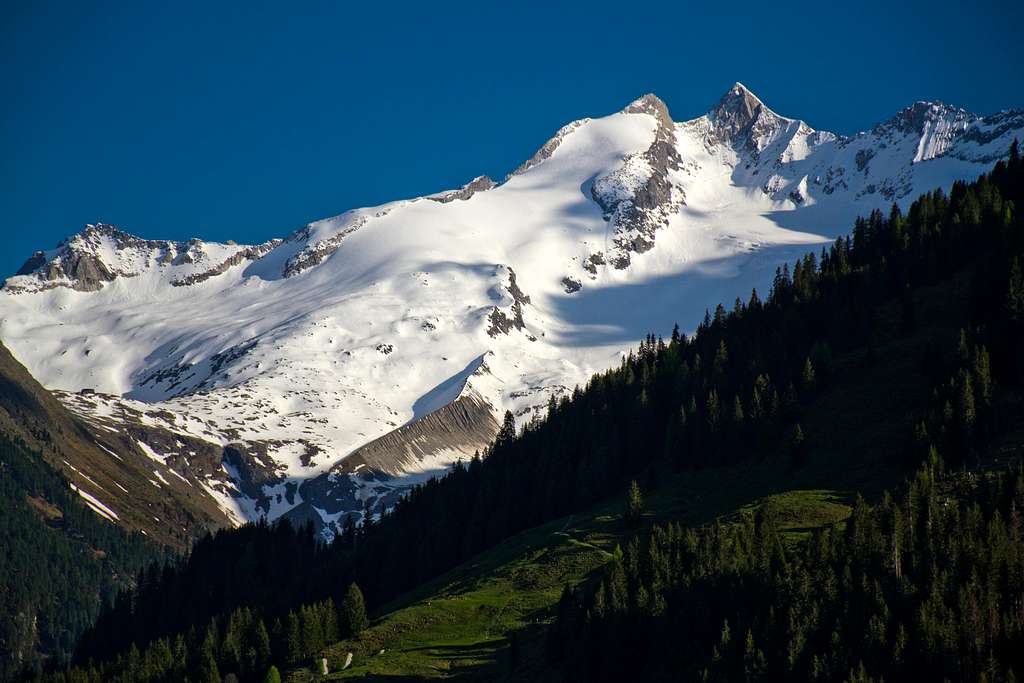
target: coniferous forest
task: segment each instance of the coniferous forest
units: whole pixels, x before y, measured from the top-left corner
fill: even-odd
[[[129,587],[140,570],[162,558],[165,553],[138,534],[130,534],[100,518],[85,506],[63,478],[23,444],[0,435],[0,538],[4,542],[0,559],[0,680],[10,680],[25,668],[38,666],[48,657],[52,665],[66,665],[82,633],[94,623],[103,604],[114,599],[120,589]]]
[[[639,520],[643,493],[664,485],[674,473],[780,460],[796,471],[811,457],[805,442],[814,419],[810,409],[821,392],[840,386],[859,369],[834,362],[855,355],[867,366],[882,361],[886,340],[929,328],[928,348],[905,360],[929,387],[926,398],[892,419],[905,426],[894,452],[910,483],[872,502],[858,501],[850,519],[796,544],[782,542],[771,506],[739,520],[689,530],[675,523],[641,530],[589,582],[566,587],[545,640],[548,672],[566,680],[663,679],[702,680],[1014,680],[1024,669],[1024,545],[1021,538],[1024,474],[1012,462],[1024,415],[1024,363],[1020,341],[1024,326],[1024,166],[1015,144],[1009,159],[978,180],[925,194],[904,213],[897,208],[857,220],[851,235],[778,271],[770,291],[714,308],[692,336],[648,337],[620,364],[548,407],[547,416],[517,433],[511,414],[488,452],[417,488],[384,516],[359,528],[349,526],[327,545],[308,527],[261,523],[216,533],[199,542],[188,557],[152,564],[138,575],[135,588],[112,599],[77,646],[74,669],[49,673],[46,680],[213,681],[231,673],[244,681],[272,680],[275,670],[306,663],[328,643],[360,632],[375,609],[516,533],[629,492],[625,517]],[[937,291],[945,304],[928,305]]]

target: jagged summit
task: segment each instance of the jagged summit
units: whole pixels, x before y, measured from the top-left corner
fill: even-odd
[[[968,122],[979,117],[963,109],[938,101],[917,101],[899,112],[886,121],[876,126],[876,130],[891,128],[903,133],[912,133],[919,134],[923,132],[928,124],[943,120],[955,123],[962,123],[964,128]]]
[[[717,105],[708,113],[708,117],[713,124],[718,137],[724,140],[735,141],[741,139],[750,128],[756,125],[763,127],[780,125],[791,120],[780,116],[769,108],[755,95],[741,83],[737,82],[720,99]]]
[[[629,104],[622,111],[622,113],[644,113],[654,115],[661,125],[669,126],[673,123],[667,106],[663,100],[653,93],[647,93]]]
[[[170,274],[169,284],[176,285],[200,282],[246,260],[257,259],[281,242],[274,240],[255,246],[239,245],[233,241],[222,244],[193,238],[183,241],[144,239],[107,223],[95,223],[64,239],[51,251],[36,251],[4,286],[11,291],[39,291],[61,286],[84,292],[96,291],[119,278],[136,277],[147,271],[164,270]]]

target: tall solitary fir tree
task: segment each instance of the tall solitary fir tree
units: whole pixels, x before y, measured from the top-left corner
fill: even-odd
[[[359,636],[368,626],[368,621],[363,593],[357,584],[353,582],[349,586],[340,607],[338,622],[342,636],[349,637]]]

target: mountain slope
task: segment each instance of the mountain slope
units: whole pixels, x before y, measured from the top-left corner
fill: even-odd
[[[841,680],[862,661],[873,674],[925,667],[938,680],[970,671],[1020,669],[1018,606],[1024,591],[1015,570],[1024,552],[1018,527],[1024,480],[1017,469],[1024,442],[1024,368],[1017,345],[1024,323],[1024,225],[1016,208],[1024,197],[1024,165],[1016,154],[975,183],[921,196],[907,211],[857,221],[852,238],[837,241],[818,262],[810,253],[777,278],[771,295],[717,314],[692,336],[650,337],[616,369],[602,373],[516,437],[503,434],[488,455],[416,489],[379,522],[347,530],[329,546],[314,544],[311,532],[259,524],[223,532],[200,545],[192,557],[104,616],[80,655],[110,662],[99,670],[108,677],[126,669],[116,653],[148,641],[146,660],[174,641],[195,654],[187,661],[157,660],[133,680],[157,680],[173,665],[190,672],[218,667],[258,681],[261,670],[246,670],[228,634],[254,611],[276,635],[263,662],[305,667],[335,632],[319,601],[346,596],[349,581],[358,581],[369,606],[395,611],[359,638],[329,649],[334,667],[354,650],[358,675],[449,675],[458,664],[501,658],[502,635],[526,627],[507,648],[513,678],[574,677],[600,661],[591,678],[622,677],[621,667],[659,675],[716,664],[722,620],[753,634],[770,664],[768,680],[820,679]],[[738,527],[663,531],[685,545],[661,555],[630,539],[620,561],[593,577],[590,573],[629,532],[621,500],[601,501],[630,489],[629,480],[639,481],[655,515],[701,523],[733,509]],[[562,580],[580,584],[558,610],[563,635],[576,640],[585,624],[626,631],[606,640],[586,636],[569,649],[535,632],[554,616],[550,607]],[[882,499],[881,516],[856,503],[848,531],[787,551],[777,532],[806,539],[813,528],[837,522],[854,493]],[[921,475],[898,508],[879,491],[922,463]],[[768,495],[777,506],[774,525],[750,524],[750,506]],[[692,629],[696,638],[659,643],[661,617],[680,620],[661,635]],[[961,485],[952,500],[942,480],[943,459]],[[571,621],[584,594],[592,618]],[[1012,466],[1009,478],[989,478],[985,469]],[[824,558],[821,581],[803,571]],[[744,641],[738,639],[725,665],[734,667]],[[621,652],[641,652],[655,642],[659,645],[633,662]],[[595,596],[593,579],[604,581],[604,604]],[[531,656],[513,656],[522,639]],[[987,632],[992,647],[971,638]],[[636,639],[626,651],[611,645]],[[816,621],[819,602],[828,616]],[[159,606],[161,620],[146,619]]]
[[[346,519],[389,504],[404,490],[477,451],[497,430],[495,415],[510,409],[522,425],[595,372],[616,364],[630,341],[677,320],[692,330],[709,304],[768,289],[777,266],[837,236],[857,216],[984,171],[1024,128],[1024,114],[1013,111],[982,118],[943,104],[917,103],[867,132],[844,138],[776,114],[739,83],[709,113],[694,120],[674,123],[664,103],[648,94],[614,115],[569,123],[500,185],[480,177],[459,190],[357,210],[308,225],[283,239],[252,246],[144,241],[105,225],[91,226],[49,252],[37,253],[0,293],[0,335],[22,361],[76,413],[102,429],[132,428],[155,457],[197,483],[235,521],[289,513],[340,527]],[[197,466],[179,443],[202,442],[209,456]],[[146,442],[145,430],[173,436]]]
[[[129,533],[109,521],[107,513],[48,464],[22,442],[0,431],[0,546],[4,551],[0,561],[0,681],[19,680],[21,675],[47,665],[66,666],[80,635],[95,622],[102,605],[114,599],[118,591],[132,588],[139,571],[167,557],[167,551],[138,533]]]
[[[100,430],[72,415],[65,406],[40,385],[0,342],[0,433],[38,453],[48,465],[65,477],[84,502],[98,515],[129,530],[141,532],[158,544],[184,550],[194,538],[208,530],[228,525],[229,521],[212,500],[192,493],[193,481],[173,476],[166,465],[153,461],[139,444],[123,431]]]

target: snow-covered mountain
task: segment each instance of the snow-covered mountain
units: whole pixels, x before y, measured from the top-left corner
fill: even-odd
[[[405,489],[486,445],[507,408],[523,423],[592,374],[617,363],[622,352],[644,334],[696,326],[708,307],[767,288],[777,266],[846,232],[857,215],[912,201],[919,193],[980,175],[1024,132],[1024,111],[982,117],[939,103],[918,102],[867,132],[845,138],[776,114],[737,82],[706,115],[677,124],[659,98],[647,94],[614,115],[570,122],[500,184],[483,176],[456,190],[352,211],[310,224],[283,239],[255,245],[142,240],[104,224],[89,226],[50,251],[38,252],[0,289],[0,337],[41,382],[98,429],[123,430],[147,457],[197,483],[236,521],[285,514],[329,524],[390,502]]]

